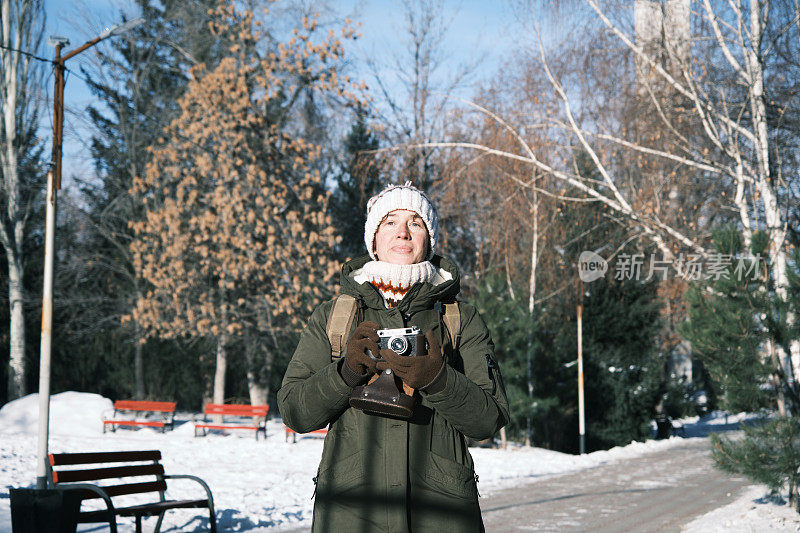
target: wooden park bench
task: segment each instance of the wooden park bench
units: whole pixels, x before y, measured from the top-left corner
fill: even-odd
[[[296,443],[296,438],[297,432],[287,426],[285,428],[285,441],[289,441],[288,440],[290,434],[292,437],[292,443]],[[327,427],[322,429],[314,430],[307,433],[303,433],[300,435],[317,434],[326,435],[328,431]]]
[[[253,430],[257,441],[259,432],[263,432],[265,440],[267,438],[266,427],[266,419],[269,409],[268,405],[216,404],[209,403],[204,406],[203,421],[194,421],[196,438],[201,430],[204,437],[208,430]],[[209,417],[219,417],[220,421],[209,421]]]
[[[142,426],[160,428],[164,432],[168,426],[171,430],[174,426],[174,417],[176,402],[145,401],[127,400],[114,401],[114,408],[112,417],[103,416],[103,433],[108,426],[114,432],[118,426]],[[150,418],[154,414],[158,416],[158,420]]]
[[[155,533],[159,532],[165,512],[170,509],[189,508],[208,509],[211,533],[216,532],[215,514],[212,494],[207,484],[198,477],[190,475],[166,475],[160,462],[162,453],[157,450],[147,451],[134,451],[49,454],[48,482],[52,488],[82,490],[81,500],[102,499],[106,505],[105,509],[83,511],[78,514],[78,523],[93,523],[108,522],[112,533],[117,533],[116,516],[135,517],[136,533],[142,533],[141,518],[158,515]],[[194,480],[202,486],[206,494],[204,498],[189,500],[171,500],[164,497],[167,486],[166,480],[179,478]],[[112,499],[119,496],[146,494],[156,493],[158,498],[152,494],[142,504],[122,506],[116,506]]]

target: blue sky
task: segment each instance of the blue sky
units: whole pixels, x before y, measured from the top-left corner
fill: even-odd
[[[484,56],[476,76],[486,76],[495,71],[514,45],[516,23],[506,1],[446,0],[444,11],[452,21],[443,47],[447,58],[444,69]],[[400,2],[389,0],[339,0],[328,3],[342,15],[363,23],[359,31],[363,36],[347,51],[357,66],[365,55],[377,56],[386,64],[391,63],[391,57],[398,54],[401,45],[404,20]],[[55,35],[65,36],[72,42],[64,50],[71,50],[96,36],[105,28],[120,20],[120,8],[127,3],[104,0],[45,0],[47,19],[46,36]],[[91,178],[93,170],[87,147],[91,134],[86,124],[86,107],[95,102],[83,81],[75,74],[68,74],[65,92],[66,119],[63,170],[64,186],[69,187],[73,174]],[[92,51],[88,50],[68,61],[67,68],[79,74],[81,65],[89,66],[94,58]],[[49,103],[43,126],[49,135],[52,105]],[[45,57],[52,57],[53,49],[48,46],[43,50]],[[365,71],[359,76],[371,83],[369,73]],[[48,93],[52,95],[52,76],[49,77]]]

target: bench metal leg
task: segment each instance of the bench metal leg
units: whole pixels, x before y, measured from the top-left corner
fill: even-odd
[[[211,498],[209,501],[210,529],[211,533],[216,533],[216,527],[215,512],[214,508],[213,501]]]
[[[141,515],[137,514],[135,517],[136,525],[135,532],[138,533],[142,533]]]
[[[158,518],[155,529],[154,528],[154,533],[159,533],[165,513],[166,512],[161,512],[158,517]]]
[[[113,511],[109,511],[109,519],[110,533],[118,533],[117,525],[116,520],[116,516],[114,512]]]

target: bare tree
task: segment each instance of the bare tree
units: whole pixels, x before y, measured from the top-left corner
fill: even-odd
[[[388,65],[379,64],[373,57],[367,59],[380,95],[376,112],[390,144],[414,144],[416,148],[398,153],[398,158],[393,164],[401,179],[409,179],[427,190],[434,183],[436,174],[446,163],[442,161],[442,155],[424,144],[442,136],[449,126],[448,99],[459,90],[467,86],[481,58],[459,64],[450,59],[445,43],[451,21],[455,14],[447,11],[442,0],[403,0],[403,29],[400,35],[401,47],[392,56]]]
[[[42,0],[1,0],[0,5],[0,111],[2,117],[0,124],[0,171],[2,175],[2,185],[0,189],[0,240],[6,253],[9,275],[10,343],[8,398],[12,399],[26,394],[25,333],[23,306],[24,294],[23,274],[25,262],[23,244],[34,197],[39,191],[33,175],[35,166],[32,161],[35,146],[42,66],[33,55],[38,52],[44,27],[44,13]]]
[[[679,69],[673,74],[632,40],[595,0],[586,1],[607,27],[661,83],[668,85],[687,105],[683,116],[701,125],[704,136],[702,144],[681,136],[661,157],[684,158],[687,164],[708,166],[710,171],[729,182],[728,194],[737,213],[747,246],[755,230],[765,231],[769,238],[769,262],[778,297],[785,302],[789,283],[787,273],[786,211],[791,198],[786,182],[774,175],[774,158],[780,158],[781,148],[774,141],[775,120],[769,118],[766,90],[768,82],[767,66],[772,49],[766,39],[768,23],[778,24],[777,32],[787,31],[796,25],[796,20],[770,20],[772,3],[768,0],[732,1],[725,4],[703,0],[694,2],[698,26],[711,46],[702,62],[676,57]],[[791,358],[785,362],[786,378],[792,382],[800,367],[800,340],[791,342]],[[780,117],[792,103],[772,101],[771,110]],[[664,123],[677,132],[676,119],[663,115]],[[706,155],[709,143],[717,149],[713,158]],[[575,124],[571,124],[573,133],[580,136],[583,131]],[[612,142],[623,143],[623,139],[608,137]],[[635,150],[642,150],[642,146],[630,146]],[[797,318],[787,317],[791,325]],[[720,84],[720,79],[734,83]]]
[[[632,10],[613,9],[594,0],[586,0],[591,23],[599,24],[616,43],[605,52],[618,54],[616,60],[640,71],[638,79],[662,131],[671,135],[649,144],[622,128],[612,128],[591,112],[592,102],[575,98],[574,78],[563,78],[553,66],[537,29],[535,35],[539,66],[561,110],[538,123],[519,125],[485,106],[470,104],[472,108],[495,121],[517,141],[517,151],[475,142],[458,141],[425,143],[426,147],[468,148],[492,156],[523,162],[579,193],[580,199],[600,201],[638,236],[650,242],[679,273],[683,272],[682,253],[708,258],[712,250],[708,241],[709,217],[715,216],[713,207],[736,216],[747,242],[756,230],[769,235],[769,262],[778,297],[785,300],[787,288],[787,211],[793,200],[786,174],[775,176],[775,161],[789,159],[774,140],[776,127],[791,107],[791,93],[785,93],[782,101],[766,100],[766,85],[781,76],[768,76],[769,57],[776,52],[765,39],[769,23],[775,35],[797,30],[794,18],[769,19],[778,7],[765,0],[719,2],[701,0],[692,2],[692,54],[675,53],[688,44],[669,41],[677,34],[666,34],[668,62],[660,51],[657,56],[636,42],[630,23]],[[677,183],[679,190],[689,183],[708,198],[692,216],[669,219],[662,208]],[[637,174],[629,162],[638,160],[669,162],[675,167],[650,184],[632,178]],[[588,155],[598,177],[589,179],[570,168],[576,149]],[[548,151],[531,144],[523,133],[533,128],[546,131],[551,140]],[[785,362],[785,378],[791,383],[800,363],[800,344],[794,340],[791,347],[792,362]],[[516,176],[517,186],[528,189],[537,188],[534,172]],[[682,2],[672,2],[674,8],[685,8]],[[787,46],[798,52],[795,41]],[[662,87],[670,88],[667,98]]]

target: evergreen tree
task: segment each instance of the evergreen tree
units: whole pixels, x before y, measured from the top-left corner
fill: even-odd
[[[541,376],[555,369],[543,367],[549,364],[559,365],[552,357],[534,363],[535,396],[530,397],[528,393],[526,355],[531,349],[529,331],[534,329],[533,352],[540,355],[541,320],[531,321],[525,302],[511,297],[506,280],[495,272],[479,280],[471,300],[485,320],[495,342],[495,356],[501,369],[508,399],[510,420],[506,429],[508,438],[524,441],[528,431],[528,419],[534,420],[533,435],[542,435],[537,441],[538,445],[553,448],[561,444],[552,441],[550,419],[559,402],[558,396],[541,396],[545,389],[539,386]]]
[[[602,449],[646,438],[650,432],[649,425],[662,392],[666,357],[659,349],[660,307],[657,282],[616,278],[613,264],[603,278],[590,282],[580,282],[577,263],[582,252],[612,250],[627,239],[623,230],[600,204],[559,202],[549,210],[548,231],[540,240],[537,273],[537,293],[537,301],[531,318],[527,299],[516,296],[526,294],[527,287],[509,286],[514,277],[499,273],[522,270],[502,263],[499,268],[486,267],[484,271],[490,273],[477,281],[477,289],[470,298],[480,310],[492,332],[509,399],[511,420],[507,430],[510,438],[526,438],[530,416],[532,444],[565,452],[578,452],[577,307],[582,304],[585,396],[588,450]],[[520,237],[507,245],[530,251],[532,235],[520,232]],[[576,162],[587,178],[592,178],[591,163],[579,154]],[[498,255],[500,261],[524,260],[510,249]],[[627,253],[642,252],[630,244],[622,250]],[[528,385],[529,353],[531,361],[531,389]],[[574,191],[561,191],[564,197],[574,196]],[[542,297],[539,291],[551,295]]]
[[[732,439],[715,434],[711,434],[712,456],[719,468],[731,473],[743,475],[758,483],[762,483],[771,489],[773,493],[778,494],[782,491],[788,491],[790,505],[798,511],[798,487],[800,487],[800,416],[778,416],[752,425],[748,424],[744,426],[744,435],[739,439]]]
[[[603,449],[644,439],[650,435],[649,423],[659,399],[664,376],[665,356],[658,351],[656,342],[661,324],[659,315],[660,305],[657,295],[657,283],[632,280],[621,281],[614,279],[603,278],[591,284],[584,301],[584,368],[587,411],[587,448],[592,449]]]
[[[788,300],[777,297],[774,281],[766,275],[770,270],[764,251],[768,245],[768,237],[763,233],[754,233],[750,250],[745,250],[738,229],[724,226],[713,233],[716,252],[730,261],[718,278],[695,284],[689,293],[689,320],[682,332],[688,338],[718,387],[721,407],[734,411],[761,411],[763,420],[745,427],[744,437],[734,439],[712,434],[712,456],[719,467],[729,472],[741,474],[757,482],[767,484],[773,491],[788,490],[790,503],[797,509],[800,462],[800,397],[796,383],[784,374],[784,367],[776,356],[776,346],[782,346],[787,354],[790,343],[800,337],[797,325],[788,320],[789,314],[800,312],[800,250],[795,249],[788,273]]]
[[[81,387],[86,375],[96,375],[100,391],[113,397],[157,395],[154,376],[161,374],[159,366],[184,353],[177,345],[154,342],[145,345],[141,327],[135,320],[121,324],[122,317],[129,315],[135,302],[146,286],[134,265],[128,248],[132,238],[131,222],[141,218],[144,206],[128,192],[135,176],[141,175],[149,158],[148,147],[179,110],[177,102],[189,82],[191,67],[200,62],[213,62],[220,41],[196,30],[208,25],[210,8],[217,4],[216,0],[202,0],[197,2],[136,0],[135,4],[145,21],[124,38],[111,40],[108,45],[97,49],[103,66],[100,70],[85,73],[91,90],[102,104],[89,107],[88,114],[95,130],[89,145],[97,176],[81,181],[81,210],[74,203],[61,215],[71,219],[69,231],[77,234],[59,242],[67,262],[59,267],[57,321],[66,326],[55,331],[58,338],[54,368],[54,381],[66,387]],[[175,391],[170,391],[167,397],[175,397]]]
[[[661,395],[664,376],[665,356],[657,350],[657,336],[661,325],[656,283],[633,280],[616,280],[608,276],[584,285],[583,339],[587,440],[588,450],[604,449],[644,439],[650,434],[649,424]],[[497,359],[501,367],[508,397],[511,420],[507,429],[510,438],[524,440],[527,430],[527,417],[532,419],[533,445],[575,453],[578,449],[578,421],[576,359],[576,321],[577,291],[564,291],[563,296],[537,306],[538,314],[531,320],[525,302],[511,297],[505,280],[495,274],[480,280],[472,300],[485,319],[495,341]],[[533,394],[528,393],[526,353],[532,348]],[[578,238],[565,252],[565,256],[578,255],[572,247],[591,244]],[[589,241],[602,242],[606,232],[597,232]],[[571,226],[578,235],[584,226]],[[532,328],[532,347],[528,336]],[[566,217],[578,217],[574,211]],[[573,273],[564,272],[565,280]]]
[[[692,344],[694,351],[708,370],[720,393],[720,407],[732,411],[756,411],[762,408],[776,407],[777,397],[771,390],[770,380],[777,370],[765,347],[775,340],[776,317],[764,272],[765,263],[744,256],[739,234],[734,228],[727,227],[714,231],[714,244],[719,257],[729,258],[730,266],[723,271],[718,279],[696,284],[687,295],[690,319],[680,331]],[[753,239],[756,257],[761,255],[760,245],[765,243],[762,234],[756,234]]]
[[[364,152],[377,149],[379,144],[377,137],[369,130],[364,111],[359,111],[344,144],[345,155],[342,167],[336,177],[336,188],[332,193],[331,210],[338,233],[341,239],[338,245],[338,254],[342,259],[355,257],[366,252],[364,245],[364,227],[366,220],[366,201],[381,189],[382,185],[374,156]]]
[[[583,304],[583,358],[587,450],[604,449],[649,437],[649,425],[659,401],[665,379],[666,355],[659,350],[660,308],[657,279],[646,281],[644,268],[639,276],[618,276],[615,263],[610,264],[605,276],[591,282],[579,282],[577,270],[580,254],[585,251],[600,251],[618,248],[616,244],[627,240],[624,228],[615,224],[603,204],[563,204],[559,212],[559,222],[565,228],[563,236],[564,279],[574,279],[575,289],[563,292],[564,297],[553,303],[543,321],[547,332],[543,348],[543,354],[562,353],[562,368],[576,359],[577,305]],[[570,367],[568,371],[552,369],[553,380],[546,385],[560,397],[562,407],[572,416],[572,443],[577,443],[577,400],[575,367]],[[582,175],[597,179],[587,155],[578,153],[577,163]],[[624,252],[630,254],[644,253],[634,242],[624,248]]]

